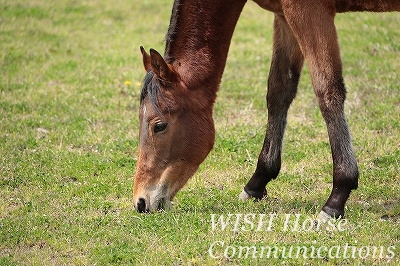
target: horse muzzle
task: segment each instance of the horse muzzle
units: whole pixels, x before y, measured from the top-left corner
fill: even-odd
[[[166,198],[161,198],[159,201],[152,204],[147,203],[145,199],[143,198],[139,198],[138,202],[134,205],[135,208],[138,212],[143,213],[147,213],[153,211],[164,211],[170,209],[171,205],[172,207],[172,202],[168,201]]]
[[[167,195],[165,187],[161,186],[160,186],[155,189],[155,190],[140,196],[134,197],[134,207],[137,211],[141,213],[145,213],[155,211],[164,211],[170,209],[172,205],[172,203],[170,199]]]

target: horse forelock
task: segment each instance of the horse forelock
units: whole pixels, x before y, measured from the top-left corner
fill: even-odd
[[[141,92],[140,100],[140,104],[142,104],[145,98],[148,97],[149,100],[152,105],[158,110],[160,109],[158,101],[158,95],[160,91],[160,84],[158,80],[159,79],[154,79],[155,75],[153,71],[149,71],[146,75],[143,81],[143,84]]]

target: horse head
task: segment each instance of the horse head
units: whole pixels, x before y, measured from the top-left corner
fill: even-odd
[[[170,206],[173,198],[195,172],[213,147],[215,134],[212,116],[212,105],[204,103],[201,99],[202,89],[190,87],[190,83],[184,81],[179,68],[180,62],[167,63],[157,51],[151,49],[149,54],[141,47],[144,67],[147,73],[144,80],[141,94],[139,115],[140,125],[138,157],[134,179],[133,199],[134,207],[140,212],[146,212],[155,210],[166,209]]]

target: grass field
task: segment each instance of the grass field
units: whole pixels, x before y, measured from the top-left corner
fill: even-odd
[[[296,213],[305,224],[319,212],[329,194],[331,186],[331,161],[326,129],[313,93],[307,68],[303,72],[298,95],[290,110],[284,144],[283,164],[280,177],[268,185],[269,197],[261,202],[238,202],[238,195],[253,171],[263,139],[267,117],[265,103],[266,86],[271,54],[273,16],[249,1],[240,19],[232,43],[214,114],[217,133],[215,147],[196,174],[176,197],[174,208],[169,212],[139,214],[132,210],[131,199],[134,172],[137,155],[139,92],[144,73],[139,46],[163,51],[172,2],[163,0],[125,1],[44,1],[0,0],[0,265],[327,265],[400,265],[400,13],[372,14],[363,13],[339,14],[336,19],[343,59],[345,80],[348,90],[346,112],[360,168],[360,187],[350,197],[346,210],[347,217],[344,231],[293,230]],[[222,215],[227,218],[229,214],[277,215],[271,230],[255,230],[250,223],[241,223],[237,231],[231,223],[225,230],[211,222]],[[283,254],[266,258],[267,246],[275,246],[280,249],[302,247],[322,250],[323,258],[307,256],[293,257]],[[291,229],[283,227],[286,217],[291,219]],[[341,252],[347,247],[351,251],[345,257]]]

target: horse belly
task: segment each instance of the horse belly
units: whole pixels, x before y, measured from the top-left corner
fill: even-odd
[[[396,11],[400,11],[400,1],[396,0],[379,0],[381,1],[373,0],[336,0],[336,11],[339,12],[363,11],[381,12]]]
[[[254,2],[258,4],[262,8],[275,13],[283,13],[282,8],[281,1],[279,0],[254,0]]]

